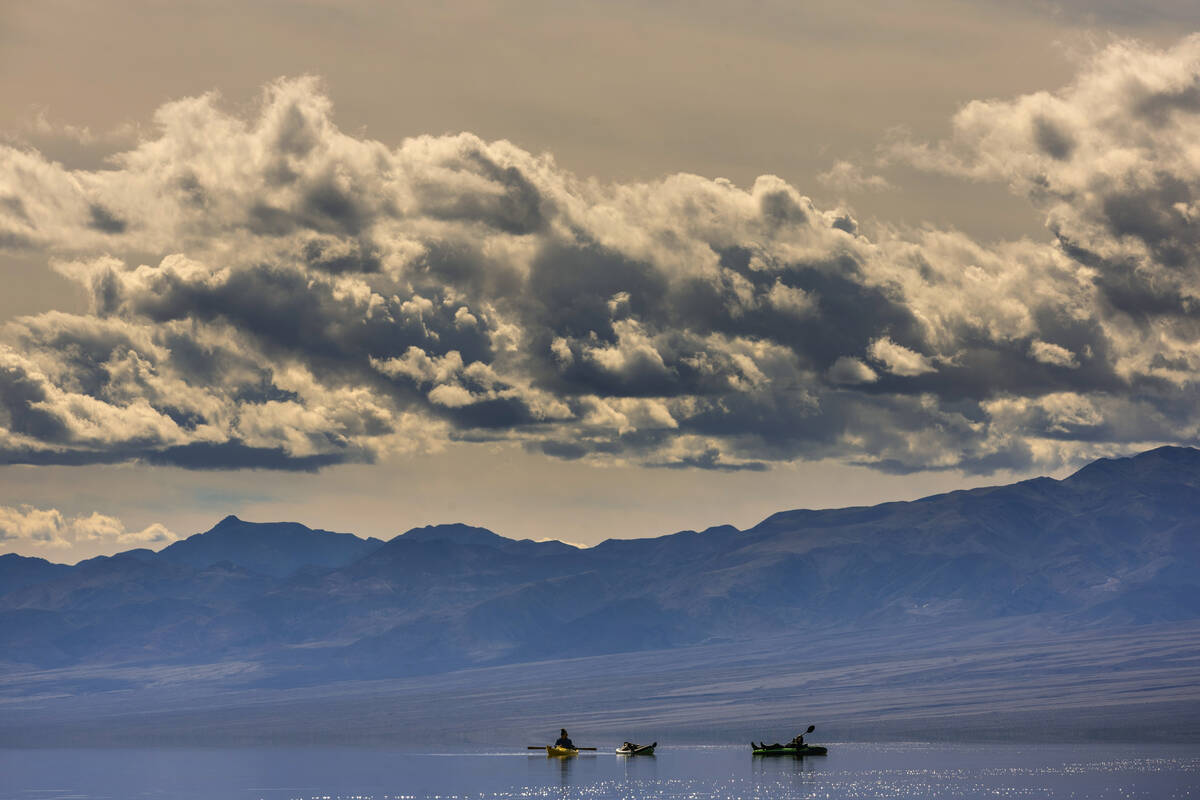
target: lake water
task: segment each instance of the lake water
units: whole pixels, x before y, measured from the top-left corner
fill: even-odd
[[[1200,748],[1179,746],[1069,745],[1048,746],[830,743],[830,756],[801,759],[752,757],[747,747],[662,747],[654,757],[618,757],[607,751],[563,760],[521,750],[451,749],[427,751],[349,748],[145,749],[0,750],[0,800],[157,800],[540,800],[635,800],[700,800],[821,798],[976,798],[1156,800],[1200,797]]]

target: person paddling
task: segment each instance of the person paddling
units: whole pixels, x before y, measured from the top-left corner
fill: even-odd
[[[791,747],[799,749],[805,747],[804,736],[807,734],[812,733],[815,729],[815,725],[811,725],[802,733],[797,735],[788,743],[787,747]]]
[[[560,730],[560,737],[555,743],[554,747],[559,747],[572,749],[576,749],[572,741],[568,736],[567,730],[565,728]]]

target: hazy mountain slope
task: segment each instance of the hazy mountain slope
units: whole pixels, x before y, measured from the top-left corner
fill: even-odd
[[[247,606],[271,587],[262,576],[225,564],[199,570],[144,558],[137,554],[121,554],[82,562],[65,575],[14,591],[0,598],[0,649],[9,654],[8,661],[50,667],[79,663],[115,663],[128,661],[166,663],[224,656],[231,647],[258,647],[272,638],[272,620],[252,612]]]
[[[61,670],[0,674],[0,744],[16,747],[91,744],[115,745],[388,744],[472,743],[491,748],[538,741],[564,723],[578,739],[595,745],[630,738],[666,743],[742,743],[815,722],[821,743],[851,740],[1010,740],[1024,743],[1087,740],[1200,742],[1200,622],[1046,633],[1030,627],[1024,617],[990,622],[867,627],[825,634],[802,632],[742,641],[501,666],[372,681],[341,681],[290,688],[260,688],[262,665],[232,661],[191,666],[109,667],[86,665]]]
[[[70,566],[50,562],[46,559],[22,556],[14,553],[0,554],[0,596],[8,592],[45,581],[70,571]]]

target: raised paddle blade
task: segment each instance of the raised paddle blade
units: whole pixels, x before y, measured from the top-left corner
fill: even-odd
[[[815,729],[815,725],[810,725],[807,730],[806,733],[812,733]]]

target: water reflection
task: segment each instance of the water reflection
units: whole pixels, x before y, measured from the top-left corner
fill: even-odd
[[[822,771],[819,762],[820,757],[794,757],[782,756],[760,757],[752,757],[752,774],[759,776],[765,776],[776,777],[784,775],[799,775],[812,776]]]
[[[658,777],[657,758],[655,754],[629,757],[618,757],[618,761],[622,762],[623,773],[626,780],[654,780]]]
[[[551,756],[547,756],[547,760],[551,762],[555,762],[559,772],[559,780],[560,786],[565,787],[570,786],[570,777],[578,756],[559,757]]]

